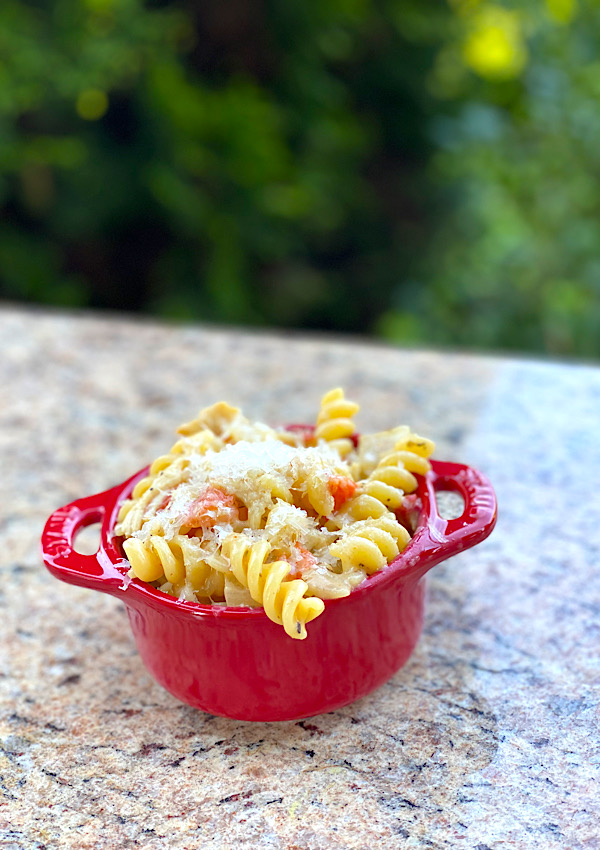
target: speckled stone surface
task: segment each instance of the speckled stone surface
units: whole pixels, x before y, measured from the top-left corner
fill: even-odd
[[[283,848],[290,850],[397,848],[600,848],[600,499],[600,368],[389,349],[350,341],[258,335],[4,309],[0,314],[0,569],[0,848]],[[362,406],[358,427],[365,431],[405,421],[438,441],[438,458],[460,460],[482,469],[494,483],[500,503],[499,526],[485,543],[435,568],[430,575],[425,632],[409,664],[381,689],[345,709],[297,723],[251,724],[205,715],[177,702],[150,679],[134,647],[124,608],[117,600],[55,581],[40,563],[39,538],[45,518],[59,505],[119,482],[169,446],[173,428],[205,405],[223,397],[268,422],[311,420],[323,390],[341,384]]]

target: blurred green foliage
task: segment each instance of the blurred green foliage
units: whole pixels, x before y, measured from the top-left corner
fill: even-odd
[[[34,302],[140,310],[177,318],[375,333],[394,341],[542,351],[598,357],[600,351],[600,6],[569,0],[541,0],[503,5],[467,0],[305,0],[146,2],[139,0],[3,0],[0,17],[0,296]]]

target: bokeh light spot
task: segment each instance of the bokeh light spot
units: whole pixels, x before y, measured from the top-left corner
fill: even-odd
[[[85,120],[92,121],[98,120],[103,117],[108,108],[108,96],[104,91],[97,89],[88,89],[81,92],[77,98],[76,105],[76,109],[79,116]]]
[[[468,66],[482,77],[490,79],[511,79],[519,76],[527,61],[527,52],[518,14],[497,6],[487,5],[474,15],[471,24],[471,30],[467,36],[463,45],[463,59]]]
[[[546,7],[549,15],[556,23],[566,24],[570,23],[577,10],[577,0],[546,0]]]
[[[85,0],[85,6],[91,11],[97,13],[104,13],[112,11],[114,4],[115,6],[114,0]]]

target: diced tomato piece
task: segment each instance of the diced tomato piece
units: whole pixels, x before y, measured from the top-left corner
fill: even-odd
[[[291,575],[302,575],[303,572],[316,564],[316,557],[307,549],[299,543],[296,543],[291,553],[291,558],[289,559],[292,566]]]
[[[156,509],[157,512],[165,509],[169,504],[171,500],[172,495],[171,493],[167,493],[159,504]]]
[[[332,476],[328,482],[328,488],[334,499],[334,509],[337,510],[349,499],[354,495],[358,484],[351,478],[343,476]]]
[[[202,528],[211,528],[220,523],[230,523],[239,518],[239,503],[236,497],[217,487],[210,486],[191,503],[183,520],[183,525]]]

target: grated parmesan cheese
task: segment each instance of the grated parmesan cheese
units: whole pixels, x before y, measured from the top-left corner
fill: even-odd
[[[203,454],[191,454],[185,471],[186,477],[172,492],[169,503],[164,508],[157,510],[151,522],[147,522],[135,535],[144,541],[159,528],[168,540],[178,533],[194,500],[208,487],[218,488],[238,498],[243,505],[265,512],[272,507],[277,498],[286,505],[286,496],[291,500],[291,488],[302,494],[306,493],[308,480],[322,482],[325,488],[330,477],[351,474],[348,465],[325,443],[310,448],[290,446],[277,439],[271,438],[256,442],[240,441],[234,444],[225,445],[221,451],[210,450]],[[309,519],[305,512],[290,505],[292,512],[287,517],[295,516],[297,525],[300,515],[304,514],[304,532],[315,525],[305,521]],[[219,525],[218,538],[231,531],[231,525]],[[278,521],[276,513],[271,522]]]

